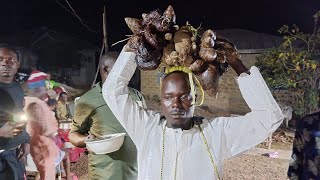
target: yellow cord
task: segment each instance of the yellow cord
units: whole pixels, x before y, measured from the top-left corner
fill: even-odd
[[[204,92],[204,91],[201,85],[199,80],[194,76],[194,78],[199,89],[200,89],[201,95],[201,99],[199,104],[196,104],[196,106],[201,106],[203,104],[205,95]]]
[[[198,126],[200,130],[204,144],[206,145],[206,149],[210,158],[212,165],[213,165],[215,174],[218,179],[219,180],[220,180],[220,178],[219,174],[218,169],[214,161],[214,159],[211,152],[208,144],[202,129],[199,123]]]
[[[189,68],[181,66],[171,66],[173,67],[166,68],[165,73],[166,74],[168,74],[175,71],[181,71],[187,73],[192,73],[192,72]]]
[[[191,90],[192,102],[193,106],[195,103],[195,91],[193,77],[192,73],[188,73],[189,77],[190,86]]]
[[[162,149],[161,164],[160,179],[163,180],[163,171],[164,165],[163,167],[165,154],[165,135],[166,125],[164,125],[162,136]]]
[[[206,149],[210,158],[212,164],[214,169],[214,172],[216,176],[218,179],[219,180],[221,179],[219,175],[218,169],[214,161],[214,159],[211,152],[205,136],[201,127],[199,123],[198,125],[199,129],[202,137],[202,139],[206,147]],[[166,125],[164,124],[162,135],[162,152],[161,159],[160,176],[160,180],[163,180],[163,172],[164,166],[165,148],[165,139],[166,129]],[[177,175],[178,157],[178,151],[176,154],[175,164],[174,175],[174,179],[176,180]]]

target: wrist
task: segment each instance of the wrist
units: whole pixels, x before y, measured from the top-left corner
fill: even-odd
[[[241,73],[248,72],[248,70],[246,66],[244,65],[240,59],[237,59],[237,60],[230,62],[227,63],[234,69],[234,70],[239,76]]]
[[[76,143],[76,146],[81,148],[85,148],[86,146],[85,139],[86,141],[86,136],[82,137],[80,137]]]
[[[84,135],[79,133],[80,132],[73,132],[68,135],[70,136],[68,136],[70,141],[74,146],[82,148],[85,148],[86,146],[85,142],[84,142],[87,136]]]

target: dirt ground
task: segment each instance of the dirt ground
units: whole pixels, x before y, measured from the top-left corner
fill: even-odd
[[[88,163],[87,159],[88,157],[86,155],[82,157],[75,163],[72,163],[71,166],[71,172],[74,172],[77,176],[79,179],[80,180],[88,180]]]
[[[223,179],[230,180],[287,180],[286,172],[288,167],[288,160],[277,159],[261,156],[245,155],[241,155],[225,161]]]
[[[223,179],[228,180],[286,180],[286,173],[288,166],[288,160],[270,158],[262,156],[246,155],[241,155],[228,160],[227,160],[224,165]],[[80,180],[88,180],[87,167],[87,156],[82,157],[77,163],[73,163],[71,167],[72,172],[75,172]]]

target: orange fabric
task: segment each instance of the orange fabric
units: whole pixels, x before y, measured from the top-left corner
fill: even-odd
[[[54,164],[55,160],[59,153],[59,149],[54,140],[49,136],[57,133],[58,127],[57,121],[54,116],[54,115],[50,110],[47,104],[43,101],[37,98],[33,97],[25,97],[25,110],[28,114],[29,120],[27,126],[27,131],[29,134],[31,139],[30,142],[30,153],[37,168],[40,174],[41,180],[55,180],[55,168]]]

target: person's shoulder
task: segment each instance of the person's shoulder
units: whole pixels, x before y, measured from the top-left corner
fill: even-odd
[[[99,92],[98,91],[96,87],[93,88],[89,90],[79,98],[78,102],[86,102],[95,101],[95,98],[101,98],[102,96],[103,95]]]
[[[11,87],[16,88],[22,91],[23,93],[23,91],[22,87],[20,83],[16,81],[14,81],[11,83]]]
[[[100,93],[99,88],[95,87],[94,87],[81,96],[76,102],[76,106],[79,107],[88,109],[92,109],[91,110],[101,106],[106,105],[106,103],[103,97],[101,91]]]
[[[320,118],[320,111],[310,114],[306,115],[307,116],[302,117],[300,121],[312,121],[319,120]]]
[[[14,80],[13,82],[12,80],[12,84],[11,82],[12,86],[17,86],[21,87],[20,83],[18,83],[18,82]]]
[[[296,128],[297,126],[297,131],[306,131],[304,130],[310,131],[315,129],[315,128],[319,129],[320,127],[319,128],[320,122],[320,112],[314,112],[316,113],[309,114],[303,117],[299,120],[298,120],[297,124]]]
[[[203,118],[203,121],[207,121],[212,127],[217,127],[224,126],[222,125],[226,122],[226,118],[225,120],[226,117],[217,117],[215,116],[208,119],[206,118]]]

